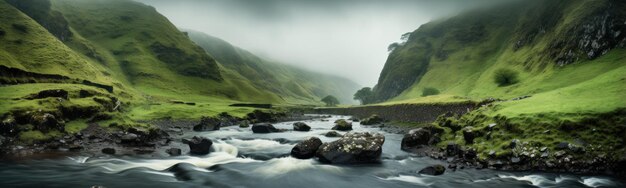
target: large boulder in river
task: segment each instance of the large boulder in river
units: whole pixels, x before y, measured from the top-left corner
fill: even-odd
[[[381,118],[377,115],[373,115],[369,117],[361,120],[360,124],[363,125],[374,125],[383,123],[383,119]]]
[[[299,143],[291,150],[291,154],[294,158],[303,159],[307,159],[311,158],[315,156],[316,152],[322,143],[322,142],[319,138],[315,137],[311,137]]]
[[[374,163],[379,162],[382,152],[382,146],[385,140],[384,134],[376,133],[368,133],[370,132],[360,133],[353,132],[345,134],[342,138],[332,142],[322,144],[317,151],[316,155],[321,162],[337,164]]]
[[[183,139],[183,143],[189,145],[190,151],[191,154],[196,155],[205,155],[209,153],[210,153],[210,149],[213,143],[211,140],[203,137],[194,136],[193,138],[189,139]]]
[[[303,131],[305,132],[310,130],[312,128],[305,123],[303,122],[297,122],[293,124],[293,129],[296,131]]]
[[[343,119],[338,119],[340,120],[335,121],[335,126],[331,128],[333,129],[331,130],[348,131],[352,130],[352,123],[348,122],[347,121]]]
[[[200,123],[194,126],[193,129],[195,131],[210,131],[219,130],[220,128],[221,121],[219,118],[213,117],[202,117]]]
[[[445,167],[442,165],[433,165],[424,168],[418,172],[419,174],[434,175],[442,175],[445,171]]]
[[[432,133],[430,130],[423,128],[416,128],[418,129],[414,129],[410,130],[407,134],[405,134],[401,142],[401,149],[407,151],[408,151],[419,148],[423,146],[435,144],[439,141]]]
[[[251,129],[252,129],[253,133],[269,133],[276,132],[280,132],[282,131],[276,128],[271,124],[267,123],[256,123],[255,125],[254,123]]]

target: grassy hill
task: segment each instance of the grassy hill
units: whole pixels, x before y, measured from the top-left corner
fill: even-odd
[[[274,79],[300,80],[290,84],[286,82],[260,82],[253,80],[232,64],[237,62],[231,61],[221,64],[153,8],[143,4],[126,0],[0,0],[0,92],[0,117],[3,136],[6,127],[16,126],[17,137],[27,141],[34,139],[45,139],[79,131],[92,122],[108,128],[110,124],[122,128],[150,126],[139,121],[164,118],[183,119],[198,119],[202,116],[214,116],[222,112],[242,117],[256,109],[248,107],[230,107],[235,103],[271,103],[276,105],[317,104],[320,96],[346,88],[353,83],[333,77],[275,65],[266,65],[276,70]],[[255,70],[267,70],[264,63],[258,63]],[[61,127],[50,131],[48,124]],[[54,121],[40,121],[54,116]],[[289,88],[282,90],[271,90],[280,87]],[[245,57],[254,57],[251,53]],[[258,86],[264,84],[273,86]]]
[[[491,150],[506,151],[503,146],[515,138],[550,146],[561,141],[581,141],[586,144],[607,146],[622,149],[626,130],[623,117],[626,106],[626,29],[626,3],[622,1],[596,0],[592,1],[577,0],[566,1],[533,0],[529,1],[518,1],[505,5],[467,12],[456,16],[427,23],[411,33],[409,39],[391,52],[374,90],[377,99],[384,105],[403,103],[441,103],[468,100],[480,101],[489,98],[503,99],[462,117],[442,119],[439,126],[450,126],[450,122],[482,134],[476,143],[467,145],[485,152]],[[495,81],[496,74],[502,72],[515,77],[514,81],[502,84]],[[462,132],[451,131],[444,140],[453,140],[464,144]],[[492,123],[507,126],[498,133],[492,132],[487,136],[487,125]],[[426,96],[425,90],[433,91],[434,96]],[[520,100],[511,100],[522,96],[531,96]],[[604,139],[593,139],[601,134]]]
[[[319,103],[319,100],[327,95],[334,95],[344,104],[353,104],[352,94],[360,88],[357,84],[347,79],[336,76],[322,74],[304,70],[288,65],[271,62],[230,44],[218,38],[196,31],[189,31],[189,37],[214,57],[221,64],[227,68],[233,70],[254,83],[254,85],[281,96],[287,101],[293,103]]]
[[[592,1],[550,1],[532,0],[487,10],[481,10],[467,13],[454,17],[425,24],[412,33],[408,41],[391,52],[375,89],[377,97],[380,101],[397,101],[413,99],[422,97],[425,88],[435,88],[442,95],[457,96],[478,100],[490,97],[506,99],[527,95],[534,95],[538,98],[546,97],[555,100],[575,97],[583,102],[591,96],[606,103],[601,105],[600,101],[594,101],[598,108],[608,109],[626,105],[621,102],[609,102],[624,96],[619,94],[625,90],[623,69],[626,64],[624,49],[625,42],[624,35],[624,3],[604,0]],[[517,83],[505,86],[500,86],[494,82],[494,74],[501,69],[509,69],[518,75]],[[597,87],[603,86],[603,90],[583,89],[590,86],[591,82]],[[575,95],[566,95],[575,88],[581,90]]]

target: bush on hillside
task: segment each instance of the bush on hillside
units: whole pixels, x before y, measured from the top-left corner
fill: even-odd
[[[422,95],[423,96],[437,95],[441,92],[438,89],[430,87],[425,87],[427,88],[424,88]]]
[[[501,87],[511,85],[516,83],[519,81],[518,78],[518,73],[515,71],[508,69],[506,69],[502,68],[495,71],[494,76],[494,80],[496,84]]]

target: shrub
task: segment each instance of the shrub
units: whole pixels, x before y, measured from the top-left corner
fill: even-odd
[[[430,87],[425,87],[427,88],[424,88],[422,96],[438,95],[441,92],[438,89]]]
[[[0,36],[4,36],[6,33],[1,27],[0,30]]]
[[[495,71],[494,78],[495,83],[499,85],[497,86],[503,87],[501,86],[506,86],[514,84],[518,82],[518,73],[515,71],[508,69],[506,69],[502,68],[504,69],[499,69]]]

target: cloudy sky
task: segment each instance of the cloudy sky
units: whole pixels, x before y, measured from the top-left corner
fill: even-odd
[[[437,18],[452,15],[461,10],[476,6],[487,0],[319,0],[155,0],[137,0],[154,7],[176,25],[181,28],[197,30],[223,39],[235,45],[248,50],[264,58],[287,64],[293,64],[314,71],[344,76],[364,86],[375,86],[388,54],[387,47],[390,43],[397,42],[402,34],[417,29],[420,25]]]

